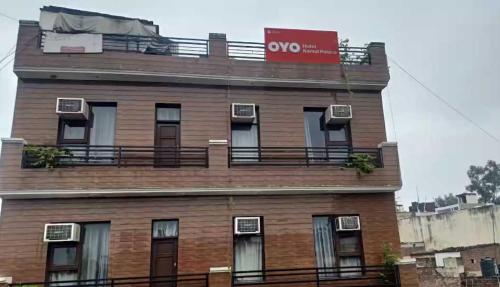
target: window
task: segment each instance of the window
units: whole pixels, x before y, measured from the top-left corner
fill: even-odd
[[[114,145],[115,129],[116,107],[116,103],[89,103],[89,120],[76,120],[60,119],[58,140],[59,144],[74,144],[97,145]]]
[[[167,238],[171,238],[178,237],[178,221],[176,220],[161,220],[157,221],[153,221],[153,238],[156,239]]]
[[[261,218],[260,234],[234,234],[234,268],[236,272],[241,271],[257,271],[241,274],[249,277],[238,278],[237,281],[258,281],[262,280],[263,260],[263,218]],[[235,224],[235,219],[233,221]]]
[[[345,162],[348,157],[351,144],[350,126],[349,123],[341,124],[325,124],[325,108],[304,108],[304,121],[305,145],[309,148],[308,155],[309,159],[315,161],[327,161],[342,164]]]
[[[61,281],[107,279],[108,261],[109,239],[109,223],[90,223],[81,225],[81,237],[79,242],[49,243],[48,249],[47,266],[47,277],[48,281],[53,282]],[[59,286],[56,284],[51,284],[51,286]]]
[[[334,267],[355,267],[362,266],[363,262],[363,256],[361,236],[361,231],[341,231],[337,232],[335,229],[335,216],[318,216],[313,218],[313,225],[315,245],[316,266],[325,272],[319,277],[324,278],[340,276],[341,277],[361,276],[360,268],[352,268],[346,269],[339,273],[334,272]]]
[[[156,109],[155,156],[155,167],[179,167],[182,155],[179,149],[180,145],[181,119],[181,109],[180,105],[168,104],[157,104]]]
[[[256,117],[252,123],[231,123],[231,147],[236,149],[232,153],[232,157],[234,161],[259,161],[260,132],[259,117],[259,110],[256,106]]]

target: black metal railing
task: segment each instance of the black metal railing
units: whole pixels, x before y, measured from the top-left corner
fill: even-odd
[[[10,287],[71,287],[78,287],[83,286],[88,287],[92,286],[107,287],[124,287],[128,286],[133,287],[179,287],[208,287],[208,273],[193,273],[191,274],[181,274],[168,276],[150,277],[129,277],[105,279],[85,280],[72,280],[52,282],[19,282],[7,285]]]
[[[254,42],[232,41],[228,41],[227,44],[228,57],[233,59],[244,60],[251,60],[264,61],[266,60],[265,49],[265,43]],[[371,65],[371,60],[370,55],[368,49],[364,47],[340,47],[339,49],[341,62],[344,64],[353,65]]]
[[[273,269],[250,271],[237,271],[232,273],[232,286],[285,286],[301,287],[340,286],[346,287],[363,286],[385,286],[400,287],[399,277],[397,269],[389,269],[382,266],[357,266],[353,267],[312,268]]]
[[[328,165],[345,166],[352,161],[353,154],[366,154],[372,156],[376,167],[383,167],[383,163],[381,149],[375,148],[363,148],[341,147],[330,146],[328,147],[229,147],[228,166],[247,165],[289,166],[307,166]]]
[[[116,166],[120,167],[135,166],[176,167],[184,167],[188,166],[199,167],[208,167],[208,148],[204,147],[170,147],[148,146],[122,146],[61,145],[57,146],[29,146],[24,148],[22,163],[23,168],[41,168],[46,167],[49,162],[53,167],[80,166]],[[43,157],[52,152],[54,155],[54,149],[57,153],[54,161],[50,162],[43,158]],[[46,151],[51,147],[53,151]]]
[[[173,56],[196,57],[208,57],[208,40],[203,39],[187,38],[152,36],[136,36],[113,34],[103,34],[103,50],[112,51],[134,52],[139,53],[153,54]],[[45,35],[46,31],[41,31],[40,46],[43,47]]]

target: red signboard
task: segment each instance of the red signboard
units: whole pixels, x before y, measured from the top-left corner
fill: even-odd
[[[289,62],[312,63],[320,63],[339,64],[340,60],[337,31],[331,31],[304,30],[288,29],[265,28],[265,38],[266,60],[272,62]]]

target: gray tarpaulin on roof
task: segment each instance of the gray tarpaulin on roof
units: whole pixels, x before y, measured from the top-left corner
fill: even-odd
[[[130,35],[139,36],[159,36],[154,32],[147,29],[145,25],[138,20],[132,19],[131,20],[117,19],[100,16],[89,16],[75,15],[64,13],[57,13],[54,23],[54,29],[56,32],[75,33],[89,33],[112,34]]]

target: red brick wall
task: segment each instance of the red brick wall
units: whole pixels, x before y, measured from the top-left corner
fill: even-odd
[[[151,225],[152,219],[179,219],[179,273],[200,272],[207,272],[211,266],[232,266],[232,216],[255,215],[264,216],[265,248],[265,268],[311,267],[315,265],[312,226],[312,215],[321,215],[354,213],[361,214],[362,232],[366,264],[371,265],[381,263],[383,242],[389,242],[398,251],[399,243],[393,193],[374,194],[315,195],[301,196],[234,196],[150,198],[127,198],[8,200],[4,201],[0,226],[0,275],[14,276],[14,281],[44,280],[47,245],[42,242],[44,223],[56,221],[78,222],[99,221],[111,221],[110,254],[109,277],[138,276],[149,276]]]

